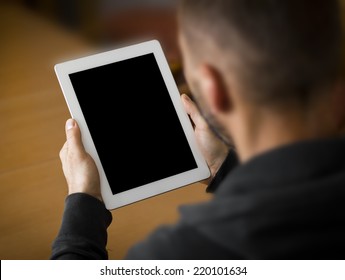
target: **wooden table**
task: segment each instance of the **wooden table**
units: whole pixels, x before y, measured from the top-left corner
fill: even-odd
[[[58,153],[65,140],[64,125],[69,113],[52,67],[55,63],[71,58],[82,56],[96,51],[95,46],[90,46],[75,34],[71,34],[52,23],[18,6],[2,3],[0,7],[0,205],[0,259],[48,259],[51,252],[51,245],[59,229],[66,193],[66,183],[62,172]],[[130,246],[147,236],[154,228],[163,223],[173,223],[178,217],[178,205],[206,200],[209,196],[204,192],[205,186],[201,184],[195,184],[113,211],[114,222],[109,229],[109,254],[111,259],[122,259]]]

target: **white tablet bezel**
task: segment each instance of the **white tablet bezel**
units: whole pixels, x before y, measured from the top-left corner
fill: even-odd
[[[102,197],[107,209],[111,210],[154,196],[206,179],[210,176],[210,171],[197,145],[192,125],[187,114],[184,109],[181,101],[179,91],[176,84],[167,61],[160,44],[158,40],[153,40],[116,49],[56,64],[54,68],[71,115],[78,123],[82,133],[82,138],[86,151],[91,155],[95,162],[100,176]],[[124,60],[151,53],[154,54],[156,60],[182,126],[197,165],[196,169],[192,170],[151,183],[113,195],[103,168],[78,101],[70,79],[69,74]]]

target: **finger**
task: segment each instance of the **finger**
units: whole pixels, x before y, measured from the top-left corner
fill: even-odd
[[[76,121],[72,119],[68,119],[70,120],[67,120],[65,128],[66,128],[66,132],[67,144],[68,152],[85,153],[85,150],[82,142],[80,129]]]
[[[207,126],[206,122],[205,121],[201,115],[196,105],[186,94],[181,94],[184,107],[187,113],[191,118],[194,124],[198,127],[202,127]]]

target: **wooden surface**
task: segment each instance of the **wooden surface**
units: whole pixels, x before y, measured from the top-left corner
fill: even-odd
[[[69,113],[52,67],[56,63],[71,58],[79,57],[96,51],[95,47],[89,46],[80,38],[61,29],[53,24],[23,8],[8,4],[0,4],[0,259],[49,259],[52,244],[60,225],[66,191],[66,185],[58,155],[59,151],[65,140],[64,125]],[[109,229],[109,240],[108,247],[111,259],[121,259],[129,247],[143,238],[160,224],[174,222],[178,217],[178,205],[206,200],[205,185],[195,184],[116,210],[112,212],[114,220]]]

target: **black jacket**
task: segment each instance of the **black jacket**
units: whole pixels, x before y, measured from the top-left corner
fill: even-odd
[[[209,188],[216,189],[213,199],[207,203],[191,206],[185,206],[180,209],[181,216],[177,225],[160,227],[145,240],[131,248],[127,255],[128,259],[337,259],[345,259],[345,139],[327,139],[302,142],[282,147],[258,156],[246,163],[233,168],[237,158],[232,151]],[[107,237],[106,230],[111,222],[111,215],[98,200],[84,194],[75,194],[67,197],[62,225],[61,229],[53,245],[52,259],[107,259],[106,247]]]

